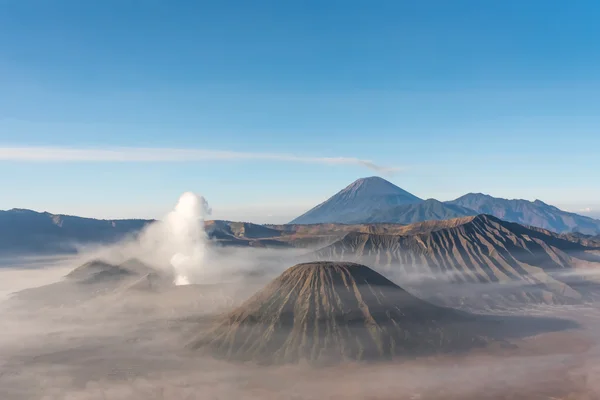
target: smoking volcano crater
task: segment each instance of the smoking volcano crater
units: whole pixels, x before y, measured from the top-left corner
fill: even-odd
[[[458,311],[436,306],[419,299],[368,267],[359,264],[346,262],[309,262],[291,267],[235,310],[219,319],[215,325],[198,336],[189,346],[219,358],[241,361],[252,361],[263,364],[295,363],[301,361],[317,364],[354,360],[384,360],[399,356],[412,356],[465,350],[484,345],[490,340],[483,334],[478,334],[478,317]]]

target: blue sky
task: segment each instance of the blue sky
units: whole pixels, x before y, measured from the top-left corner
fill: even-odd
[[[286,221],[358,178],[383,173],[353,161],[334,162],[321,159],[343,157],[401,169],[387,179],[420,197],[448,200],[469,192],[483,192],[502,197],[540,199],[568,209],[600,208],[600,188],[597,176],[600,166],[600,5],[595,1],[338,1],[140,1],[126,0],[80,1],[0,0],[0,174],[3,186],[0,209],[21,207],[98,217],[159,217],[187,190],[205,194],[217,217],[262,221]],[[182,149],[195,155],[182,158]]]

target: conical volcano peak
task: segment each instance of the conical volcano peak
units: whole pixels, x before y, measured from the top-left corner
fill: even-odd
[[[345,262],[312,262],[297,265],[289,269],[231,313],[223,317],[213,328],[202,334],[191,344],[192,348],[204,350],[218,358],[265,363],[293,363],[303,360],[316,364],[353,360],[378,360],[401,356],[461,350],[486,343],[486,339],[477,333],[471,322],[475,322],[475,317],[434,305],[419,299],[371,269],[363,265]]]
[[[397,285],[368,267],[361,264],[349,262],[317,261],[315,262],[301,263],[286,270],[275,282],[282,284],[290,280],[296,282],[303,281],[313,285],[327,284],[332,285],[341,284],[345,286],[352,284],[363,284],[377,286],[388,286],[396,289],[400,289]]]
[[[382,178],[374,176],[358,179],[330,198],[291,222],[293,224],[336,223],[359,223],[365,221],[376,211],[385,210],[400,205],[420,203],[421,199]]]
[[[411,194],[390,182],[380,177],[374,176],[357,179],[339,193],[351,193],[355,195],[366,195],[370,196],[383,195],[400,195],[419,200],[417,197]]]

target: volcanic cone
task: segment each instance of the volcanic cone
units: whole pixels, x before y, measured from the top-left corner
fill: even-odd
[[[290,268],[239,307],[219,320],[216,325],[202,334],[191,344],[192,348],[205,350],[219,358],[262,363],[292,363],[305,360],[311,363],[327,363],[348,360],[368,360],[389,359],[395,356],[408,356],[462,350],[485,344],[487,339],[477,333],[477,319],[473,316],[454,310],[436,306],[419,299],[366,266],[347,262],[311,262],[297,265]]]

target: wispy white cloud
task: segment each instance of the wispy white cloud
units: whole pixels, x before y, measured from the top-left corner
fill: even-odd
[[[41,162],[186,162],[219,160],[223,161],[250,160],[258,160],[330,165],[355,165],[364,167],[383,174],[389,174],[400,171],[400,168],[383,166],[376,164],[369,160],[349,157],[318,157],[300,156],[288,154],[241,152],[198,149],[164,148],[117,147],[111,148],[82,148],[60,147],[0,147],[0,161]]]

